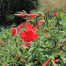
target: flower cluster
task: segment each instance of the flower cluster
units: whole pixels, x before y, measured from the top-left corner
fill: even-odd
[[[26,45],[30,46],[30,43],[27,43],[33,40],[36,41],[36,39],[38,36],[39,35],[35,33],[37,32],[35,31],[37,27],[40,23],[42,23],[43,20],[39,20],[37,24],[33,27],[32,28],[31,23],[26,23],[28,20],[27,20],[22,24],[20,25],[15,28],[14,29],[13,25],[11,25],[12,29],[11,28],[12,36],[18,33],[17,32],[19,29],[20,31],[20,29],[25,23],[25,28],[23,32],[22,30],[20,33],[20,36],[24,42],[23,44],[22,42],[22,46],[23,48],[25,44]],[[23,14],[23,12],[19,12],[19,14],[15,14],[16,16],[23,17],[30,17],[30,18],[35,16],[39,16],[39,14]]]
[[[29,14],[24,14],[23,12],[19,12],[19,14],[15,14],[16,16],[23,17],[30,17],[30,18],[35,16],[39,16],[39,14],[31,14],[33,13]]]
[[[20,36],[22,39],[22,46],[23,48],[25,44],[26,45],[30,46],[32,44],[28,43],[32,41],[32,40],[36,41],[36,39],[38,36],[39,35],[35,32],[37,32],[36,29],[40,23],[42,23],[43,20],[39,20],[37,24],[36,25],[32,27],[31,23],[25,23],[29,21],[27,20],[25,21],[25,22],[15,28],[14,29],[13,25],[11,25],[12,29],[11,28],[12,36],[13,36],[18,33],[16,32],[21,29],[20,28],[25,24],[25,26],[24,31],[22,31],[20,32]],[[35,16],[39,16],[39,14],[24,14],[23,12],[19,12],[19,14],[15,14],[16,16],[23,17],[30,17],[30,18]],[[42,66],[46,66],[47,64],[51,59],[50,57],[45,63],[44,62]],[[47,32],[47,30],[41,30],[42,33],[43,31],[43,36],[45,34],[45,36],[49,34],[45,33]],[[21,57],[16,54],[14,54],[15,56],[21,60],[21,59],[24,61],[26,61],[22,59],[23,58],[19,58]],[[54,66],[55,66],[55,57],[52,61],[54,64]],[[55,11],[53,15],[57,16],[57,13],[56,15]],[[51,27],[56,28],[52,26],[54,25],[53,24],[51,24]]]

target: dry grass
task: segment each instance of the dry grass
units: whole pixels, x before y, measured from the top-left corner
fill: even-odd
[[[51,12],[52,11],[57,11],[53,9],[55,8],[56,8],[60,11],[65,12],[66,12],[66,0],[39,0],[40,6],[41,4],[41,9],[42,11],[46,11],[46,9]],[[53,8],[53,7],[54,7],[54,8]]]

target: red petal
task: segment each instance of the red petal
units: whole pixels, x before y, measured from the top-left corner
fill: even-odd
[[[22,31],[20,32],[21,38],[25,38],[26,37],[26,33]]]
[[[33,33],[32,37],[31,38],[35,41],[36,41],[36,37],[38,37],[38,34]]]
[[[31,23],[27,23],[25,24],[25,28],[27,31],[31,31],[32,29]]]
[[[29,42],[32,41],[32,38],[28,36],[24,38],[24,42],[25,41]]]
[[[36,41],[36,39],[37,38],[33,37],[33,40]]]

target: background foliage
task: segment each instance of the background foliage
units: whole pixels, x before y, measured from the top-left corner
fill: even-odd
[[[19,24],[20,22],[18,20],[21,19],[17,17],[15,18],[14,14],[19,11],[23,11],[24,10],[28,13],[32,10],[37,8],[38,6],[38,0],[1,0],[0,4],[2,4],[0,6],[2,7],[0,8],[1,10],[0,16],[1,14],[0,24],[6,24],[7,21],[7,24],[14,23],[12,22],[18,23],[16,21],[18,21]],[[6,21],[6,22],[5,23],[5,21]],[[9,23],[9,21],[10,21],[10,22]],[[15,20],[15,21],[14,21],[14,20]]]

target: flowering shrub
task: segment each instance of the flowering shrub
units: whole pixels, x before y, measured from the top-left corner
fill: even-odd
[[[66,58],[65,60],[65,53],[66,49],[65,51],[66,39],[66,32],[65,34],[66,29],[65,20],[66,22],[65,14],[61,13],[58,15],[57,16],[55,12],[53,15],[54,17],[51,18],[53,19],[48,19],[46,22],[43,17],[41,18],[42,17],[38,14],[31,14],[33,13],[29,14],[25,13],[25,14],[22,12],[17,12],[19,13],[15,14],[16,16],[21,17],[25,17],[28,19],[25,22],[15,28],[13,27],[15,26],[11,25],[10,28],[4,30],[4,28],[1,28],[0,37],[0,65],[3,66],[60,66],[58,65],[63,66],[65,65]],[[36,20],[34,19],[35,17],[36,19]],[[59,19],[60,17],[61,19],[61,20]],[[61,26],[62,24],[62,28]]]

